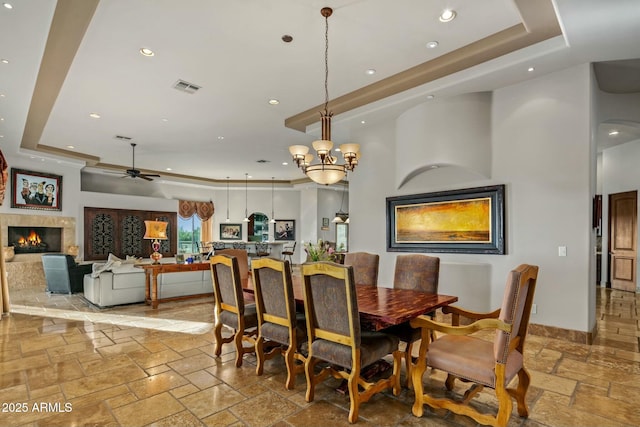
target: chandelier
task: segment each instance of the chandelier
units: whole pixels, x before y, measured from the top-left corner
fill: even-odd
[[[333,143],[331,139],[331,118],[333,114],[328,109],[328,18],[333,12],[331,8],[325,7],[321,9],[321,13],[325,20],[325,95],[324,110],[320,112],[321,120],[321,140],[314,141],[312,145],[318,156],[318,163],[312,163],[314,158],[313,154],[309,154],[309,147],[304,145],[293,145],[288,148],[298,167],[314,182],[327,185],[337,183],[345,177],[348,171],[354,171],[360,157],[359,144],[351,143],[341,145],[339,149],[344,159],[344,164],[337,164],[338,159],[332,154]]]

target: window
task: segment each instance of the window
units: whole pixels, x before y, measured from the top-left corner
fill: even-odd
[[[187,219],[178,216],[178,254],[193,253],[199,253],[198,243],[201,241],[201,236],[202,226],[201,221],[197,215],[194,215]]]

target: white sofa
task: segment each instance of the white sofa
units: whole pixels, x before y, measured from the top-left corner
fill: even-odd
[[[110,265],[106,270],[101,271],[105,264],[98,263],[94,268],[94,273],[85,275],[83,283],[84,287],[84,297],[94,305],[101,307],[144,302],[145,298],[145,274],[143,269],[138,268],[132,263],[124,263],[116,265]],[[212,293],[213,289],[210,271],[192,271],[164,274],[158,275],[158,299],[199,294]],[[163,263],[173,263],[173,258],[162,259]]]

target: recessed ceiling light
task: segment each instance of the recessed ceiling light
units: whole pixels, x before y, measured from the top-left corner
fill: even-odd
[[[426,44],[426,47],[431,49],[435,48],[440,44],[436,41],[431,41]]]
[[[0,97],[4,98],[5,96],[5,94],[4,93],[0,93]]]
[[[4,121],[4,117],[2,117],[1,116],[0,121]]]
[[[367,75],[374,75],[376,72],[376,70],[374,69],[367,69],[366,72]]]
[[[619,135],[619,131],[617,130],[613,130],[609,131],[608,135],[611,136],[615,136]]]
[[[172,168],[168,167],[167,166],[166,171],[172,171]]]
[[[99,119],[101,117],[100,114],[96,113],[91,113],[88,115],[92,118]]]
[[[277,105],[279,104],[279,100],[275,99],[271,99],[267,102],[271,105]]]
[[[530,67],[526,70],[529,72],[533,72],[535,69],[534,67]]]
[[[167,118],[162,118],[161,121],[163,122],[167,122],[170,120]]]
[[[338,147],[336,148],[335,149],[336,152],[340,152],[342,150]]]
[[[70,145],[65,146],[69,149],[75,149],[75,146],[71,145]]]
[[[283,167],[284,166],[287,166],[288,164],[288,162],[282,162]]]
[[[359,123],[364,124],[367,122],[365,120],[360,120],[362,121]]]
[[[219,140],[223,140],[224,138],[224,136],[218,136],[217,139]]]
[[[9,62],[9,60],[5,59],[0,59],[0,63],[1,62],[5,64],[8,64]]]
[[[453,10],[447,9],[443,11],[439,17],[440,22],[449,22],[456,18],[457,13]]]
[[[0,135],[0,138],[4,138],[4,135]]]
[[[8,3],[4,2],[6,3],[3,3],[3,6],[7,9],[13,9],[13,8],[12,4]]]
[[[426,98],[430,100],[435,98],[436,97],[432,94],[428,94]]]
[[[155,55],[154,51],[148,48],[142,48],[141,47],[140,52],[143,56],[151,57]]]

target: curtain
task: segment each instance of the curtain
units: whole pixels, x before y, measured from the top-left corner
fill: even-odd
[[[206,221],[210,219],[214,213],[214,206],[212,201],[206,202],[200,202],[183,200],[179,200],[178,213],[182,218],[186,219],[191,218],[195,213],[202,221]]]
[[[208,242],[212,241],[212,217],[214,213],[214,206],[212,201],[206,202],[200,202],[183,200],[179,200],[178,213],[182,218],[186,219],[190,218],[195,214],[201,219],[201,236],[200,238],[202,242]]]

